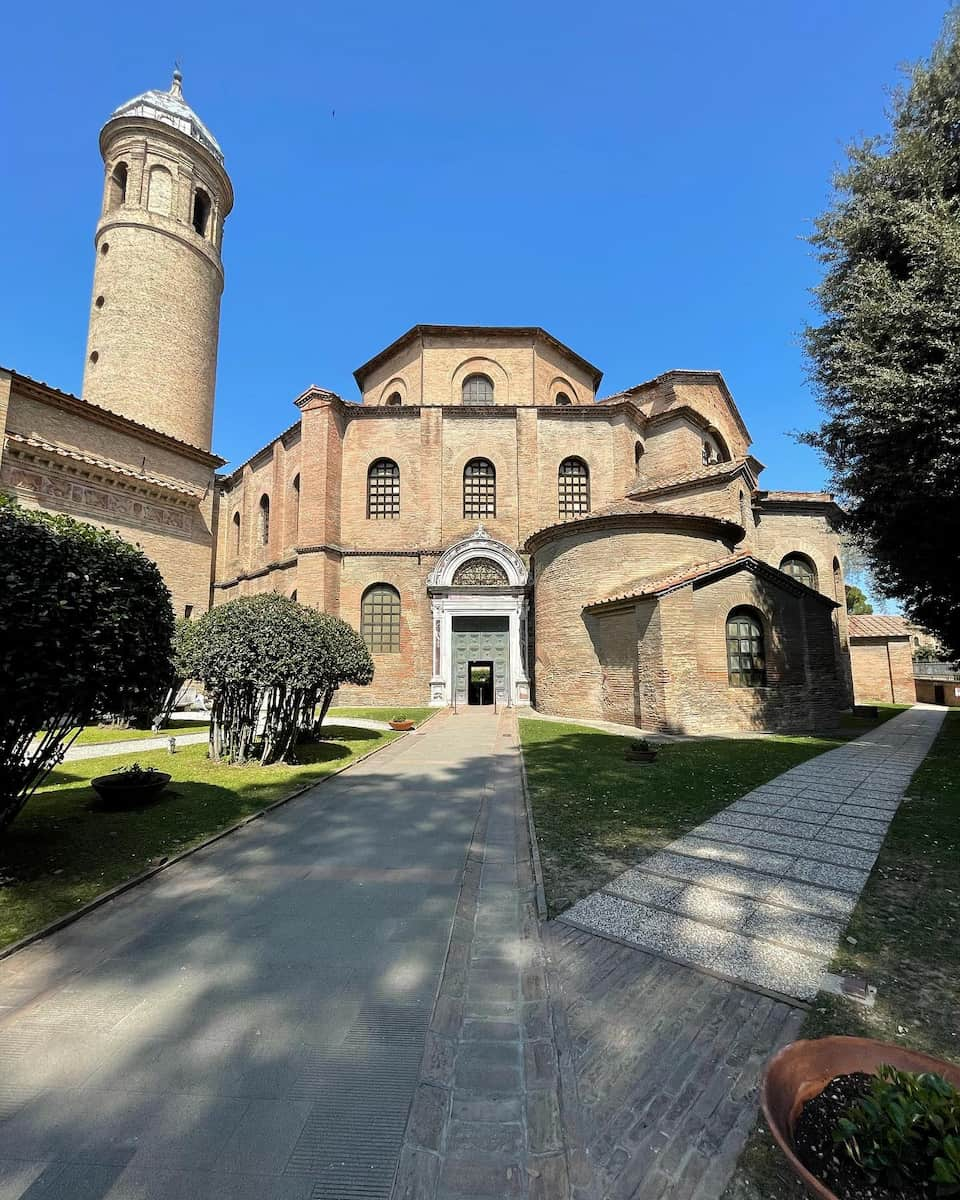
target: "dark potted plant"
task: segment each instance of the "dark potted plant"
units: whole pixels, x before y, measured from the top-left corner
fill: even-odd
[[[415,728],[414,723],[406,717],[406,715],[401,713],[394,716],[389,722],[390,728],[397,731],[408,731]]]
[[[658,754],[658,748],[653,746],[645,739],[630,741],[625,749],[624,756],[627,761],[634,762],[654,762]]]
[[[909,1200],[960,1194],[960,1092],[960,1066],[896,1045],[857,1037],[828,1037],[794,1042],[779,1052],[767,1065],[761,1087],[761,1108],[772,1134],[789,1165],[811,1194],[823,1200],[838,1200],[832,1182],[849,1197],[900,1197]]]
[[[132,807],[150,803],[170,782],[171,776],[152,767],[143,768],[136,762],[127,768],[120,768],[109,774],[92,779],[91,785],[103,802],[112,807]]]

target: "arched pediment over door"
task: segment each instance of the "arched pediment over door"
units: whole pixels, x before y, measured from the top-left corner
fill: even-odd
[[[428,586],[439,587],[462,586],[488,587],[492,586],[525,587],[528,577],[527,570],[520,556],[507,545],[490,537],[480,525],[476,533],[456,543],[444,552],[428,578]]]

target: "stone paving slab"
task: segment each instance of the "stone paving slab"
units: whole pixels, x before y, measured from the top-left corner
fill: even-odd
[[[811,760],[760,786],[571,908],[560,919],[582,929],[613,935],[645,950],[803,1000],[815,997],[845,924],[870,873],[907,784],[932,744],[943,720],[943,710],[918,704],[853,742]]]
[[[519,748],[515,715],[509,711],[501,716],[492,767],[481,813],[471,845],[446,962],[421,1067],[394,1192],[394,1200],[456,1200],[515,1197],[533,1200],[565,1200],[573,1195],[570,1151],[561,1109],[560,1060],[548,990],[545,957],[536,913],[533,871],[519,765]]]
[[[73,924],[0,962],[0,1199],[75,1200],[374,1200],[389,1197],[452,929],[465,865],[489,779],[497,726],[492,717],[469,724],[441,714],[430,725],[122,895]]]

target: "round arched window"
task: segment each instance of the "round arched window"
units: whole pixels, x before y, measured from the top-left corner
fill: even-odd
[[[395,391],[390,394],[386,401],[386,406],[400,406],[402,403],[402,398],[399,391]]]
[[[817,574],[814,564],[807,556],[797,553],[793,553],[786,556],[780,564],[780,570],[811,589],[817,589]]]
[[[563,391],[557,393],[555,400],[555,404],[558,406],[567,406],[571,405],[571,398]]]
[[[361,635],[372,653],[397,653],[400,649],[400,631],[401,599],[398,590],[389,584],[379,583],[371,586],[364,592],[361,603]]]
[[[462,387],[462,403],[466,406],[489,406],[494,404],[494,384],[488,376],[479,373],[468,376],[464,381]]]
[[[726,641],[729,685],[736,687],[763,687],[766,683],[765,648],[763,626],[759,614],[754,610],[746,607],[733,609],[728,616],[726,624]]]

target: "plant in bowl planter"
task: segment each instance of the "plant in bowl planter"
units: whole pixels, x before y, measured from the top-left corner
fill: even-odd
[[[408,731],[414,729],[414,722],[408,719],[405,714],[400,713],[394,716],[389,722],[391,729],[399,731]]]
[[[824,1200],[929,1200],[960,1194],[960,1067],[902,1047],[861,1038],[831,1037],[790,1044],[767,1065],[761,1091],[761,1107],[774,1138],[795,1173],[812,1194]]]
[[[113,807],[133,807],[151,802],[170,783],[171,775],[151,767],[143,768],[136,762],[129,767],[118,768],[112,773],[92,779],[91,786],[103,802]]]
[[[627,761],[640,762],[652,762],[656,760],[659,748],[653,746],[645,739],[638,739],[629,742],[624,752],[624,756]]]

